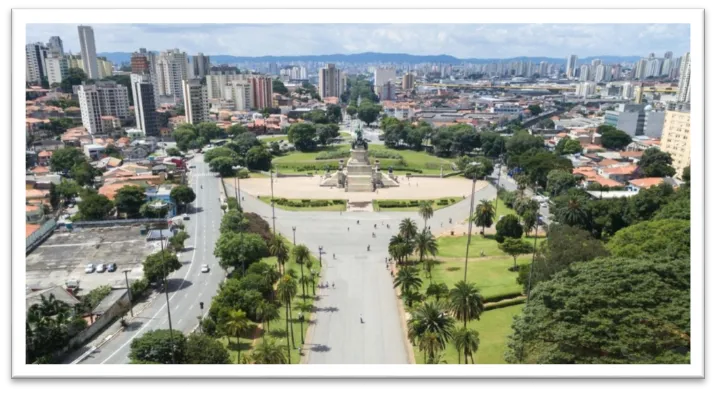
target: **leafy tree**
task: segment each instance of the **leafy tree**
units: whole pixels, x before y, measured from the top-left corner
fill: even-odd
[[[219,264],[225,271],[230,267],[237,269],[241,268],[242,273],[251,264],[257,262],[262,258],[268,255],[267,245],[259,235],[252,233],[240,233],[226,232],[221,234],[215,246],[214,254],[219,260]]]
[[[67,74],[60,84],[61,90],[65,93],[72,94],[72,87],[75,86],[81,85],[83,82],[88,80],[86,73],[80,68],[69,68]]]
[[[54,172],[63,172],[67,173],[76,165],[86,161],[86,159],[82,152],[78,149],[73,147],[63,147],[54,151],[50,159],[50,169]]]
[[[270,322],[276,320],[280,318],[280,314],[278,306],[275,302],[265,300],[261,300],[256,306],[255,312],[257,318],[261,323],[266,325],[266,329],[263,329],[263,332],[270,331]],[[257,265],[255,263],[252,267]]]
[[[511,238],[520,239],[523,234],[523,229],[519,222],[519,220],[517,216],[511,214],[510,213],[497,222],[496,229],[496,234],[495,239],[498,243],[502,243],[507,238]]]
[[[185,364],[230,364],[230,359],[229,354],[223,344],[209,336],[204,334],[194,333],[188,336],[186,347],[186,355]]]
[[[428,349],[427,354],[428,358],[427,363],[434,363],[438,351],[444,350],[448,342],[452,337],[452,332],[454,324],[454,319],[444,311],[441,304],[429,301],[419,305],[411,317],[408,323],[408,336],[412,344],[423,342],[422,349]],[[438,345],[431,345],[426,348],[423,341],[426,337],[433,338],[430,341]]]
[[[316,133],[319,143],[325,146],[330,141],[335,138],[339,137],[339,127],[335,124],[317,124],[316,127]]]
[[[186,205],[192,202],[196,199],[196,195],[192,188],[184,185],[179,185],[170,190],[170,197],[172,201],[176,204],[180,206],[185,210],[186,209]]]
[[[341,106],[333,104],[330,104],[326,106],[326,114],[329,122],[334,123],[340,123],[342,120],[342,113]]]
[[[303,114],[302,118],[313,123],[318,124],[328,124],[329,120],[324,110],[315,109],[310,111]]]
[[[148,255],[143,264],[144,278],[149,282],[158,283],[168,277],[168,275],[175,271],[180,269],[182,265],[175,254],[167,249]]]
[[[174,147],[171,147],[165,150],[168,156],[177,157],[183,157],[183,155],[180,150]]]
[[[510,238],[506,238],[498,247],[504,252],[509,255],[513,257],[514,263],[513,267],[510,269],[513,271],[518,271],[518,267],[516,261],[517,256],[529,253],[533,251],[533,248],[531,244],[521,239]]]
[[[113,203],[104,195],[88,193],[89,194],[83,196],[82,200],[78,205],[78,210],[83,220],[101,220],[106,218],[113,208]]]
[[[252,170],[261,170],[268,171],[271,167],[272,156],[270,152],[263,146],[255,146],[248,150],[245,158],[245,162],[247,167]]]
[[[557,144],[555,148],[555,152],[559,155],[572,154],[578,153],[582,151],[581,145],[579,141],[569,138],[562,138]]]
[[[470,179],[484,179],[493,172],[494,168],[492,161],[483,157],[481,157],[471,161],[471,162],[475,162],[479,165],[471,165],[471,163],[466,166],[463,173],[463,176]]]
[[[657,148],[650,148],[645,150],[639,162],[639,169],[642,174],[647,177],[663,177],[672,176],[676,173],[675,169],[671,166],[672,162],[672,158],[670,154],[662,151]]]
[[[646,259],[632,259],[613,257],[599,259],[586,263],[576,263],[533,289],[529,305],[513,322],[513,334],[509,336],[506,359],[509,363],[552,364],[689,364],[690,358],[690,260],[650,257]]]
[[[246,219],[241,211],[234,209],[229,209],[222,217],[220,227],[220,233],[226,233],[230,232],[234,233],[245,232],[248,227],[248,220]]]
[[[209,162],[210,171],[217,172],[221,177],[225,177],[232,176],[235,172],[234,167],[237,163],[236,160],[228,157],[218,157]]]
[[[506,151],[506,143],[505,138],[498,133],[494,132],[482,132],[478,134],[482,151],[487,157],[496,158],[501,154]]]
[[[118,190],[114,199],[115,204],[118,213],[124,213],[128,217],[134,217],[139,215],[141,206],[145,203],[146,197],[144,189],[138,186],[128,185]]]
[[[519,156],[533,149],[544,150],[544,139],[540,136],[534,135],[536,136],[531,135],[526,131],[518,131],[506,141],[506,150],[508,155],[512,157]]]
[[[241,335],[246,334],[252,326],[246,314],[243,310],[232,310],[223,322],[223,329],[226,333],[235,337],[236,338],[237,358],[237,365],[241,358],[241,346],[240,339]]]
[[[229,148],[225,147],[217,147],[206,151],[204,154],[204,161],[209,162],[216,158],[221,157],[227,157],[233,160],[238,160],[238,154],[233,150]]]
[[[422,280],[419,276],[418,270],[413,267],[405,266],[398,271],[393,281],[394,288],[400,287],[401,293],[408,302],[408,307],[412,307],[412,299],[411,294],[415,293],[422,287]]]
[[[667,219],[673,219],[690,220],[690,193],[687,187],[682,187],[674,194],[671,201],[661,207],[654,215],[652,219],[654,220]]]
[[[295,123],[290,126],[288,132],[288,138],[289,142],[293,143],[297,150],[302,151],[311,151],[316,149],[316,129],[313,124],[305,123]]]
[[[688,185],[686,186],[690,186],[690,165],[684,168],[682,172],[682,180]]]
[[[173,237],[169,238],[169,244],[173,250],[178,251],[180,251],[184,249],[184,244],[186,240],[190,237],[188,233],[182,230],[182,231],[177,232]]]
[[[78,184],[83,186],[90,185],[94,184],[94,178],[100,174],[100,172],[86,161],[81,161],[73,166],[70,171],[70,175]]]
[[[453,334],[453,341],[459,355],[461,352],[464,356],[465,364],[468,364],[468,356],[471,360],[472,364],[474,364],[473,354],[478,351],[480,342],[478,331],[472,329],[462,328],[456,330]]]
[[[59,206],[61,198],[61,196],[57,190],[57,188],[54,183],[50,183],[50,190],[49,188],[50,196],[50,204],[53,209],[57,209]]]
[[[187,358],[187,340],[181,331],[175,330],[172,332],[166,329],[161,329],[148,332],[134,339],[130,345],[130,352],[129,357],[132,363],[137,364],[183,364]]]
[[[523,285],[525,293],[529,292],[530,279],[529,278],[530,270],[532,271],[531,286],[533,289],[536,284],[550,279],[557,273],[567,268],[573,263],[590,261],[596,258],[607,256],[608,253],[602,242],[594,238],[585,230],[561,224],[552,224],[550,228],[548,237],[538,248],[533,265],[521,265],[517,282]]]
[[[551,196],[559,195],[576,186],[576,181],[574,176],[569,172],[559,169],[554,169],[549,172],[547,176],[547,190]]]
[[[451,135],[451,145],[450,149],[452,154],[461,155],[468,153],[480,146],[480,138],[472,126],[465,124],[458,124],[447,127],[447,129]]]
[[[567,202],[562,205],[561,200],[555,202],[556,206],[556,217],[558,222],[583,228],[587,228],[588,221],[589,217],[586,209],[587,201],[582,195],[575,193],[572,193],[565,195],[566,199],[563,199]]]
[[[278,93],[284,95],[288,94],[289,92],[288,90],[282,81],[278,79],[273,79],[272,84],[272,89],[274,93]]]
[[[631,258],[656,257],[664,256],[672,258],[690,259],[690,242],[691,238],[690,227],[690,221],[673,219],[653,220],[642,222],[620,230],[608,241],[607,248],[612,256]]]
[[[63,133],[68,129],[74,127],[74,121],[69,118],[50,118],[48,124],[40,126],[43,128],[49,130],[56,136],[57,136]]]
[[[412,254],[414,247],[412,240],[400,234],[391,237],[388,250],[391,257],[393,258],[399,263],[403,262],[405,258]]]
[[[485,227],[491,227],[494,221],[495,215],[495,211],[492,202],[484,199],[480,201],[480,202],[476,208],[474,217],[474,221],[475,225],[482,227],[482,232],[484,235]]]
[[[252,358],[255,364],[284,364],[288,363],[286,354],[281,347],[275,340],[269,339],[265,339],[260,341],[252,352]]]
[[[446,283],[431,283],[426,290],[426,296],[430,297],[434,297],[436,301],[447,298],[449,295],[449,289]]]
[[[558,156],[543,149],[534,149],[516,157],[510,156],[508,162],[523,169],[531,184],[537,183],[542,187],[546,187],[548,173],[555,169],[561,169],[571,173],[572,169],[572,162],[566,158]]]
[[[650,220],[656,213],[659,209],[666,205],[672,200],[674,193],[673,187],[665,183],[660,185],[640,190],[638,194],[630,198],[629,212],[629,216],[632,222]]]
[[[140,208],[139,213],[142,217],[149,218],[158,218],[167,217],[170,208],[166,207],[156,208],[148,203],[144,203]]]
[[[194,126],[186,123],[181,125],[173,132],[172,136],[176,142],[176,147],[182,151],[186,151],[192,148],[192,143],[197,140],[198,134]]]
[[[346,108],[347,115],[348,113],[350,116],[354,116],[357,112],[358,110],[356,106],[350,105]]]
[[[225,132],[220,128],[219,128],[217,124],[212,122],[203,122],[196,125],[196,128],[198,135],[208,141],[210,141],[213,139],[221,138],[225,137]]]
[[[241,134],[249,132],[247,128],[244,126],[240,124],[233,124],[226,129],[226,133],[231,136],[235,137]]]
[[[377,120],[379,115],[382,110],[382,107],[367,100],[361,102],[357,114],[359,119],[369,125]]]
[[[533,117],[539,115],[543,111],[540,105],[534,104],[528,106],[528,109]]]
[[[619,130],[612,126],[608,125],[602,125],[597,128],[597,132],[601,135],[601,143],[604,148],[612,150],[622,150],[628,145],[632,142],[632,137],[623,131]]]

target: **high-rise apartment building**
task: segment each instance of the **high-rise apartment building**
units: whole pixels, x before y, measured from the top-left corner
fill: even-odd
[[[89,133],[94,134],[102,134],[107,133],[112,130],[106,129],[105,122],[101,121],[103,116],[111,116],[120,120],[128,118],[130,114],[129,109],[129,105],[128,92],[126,87],[113,81],[98,81],[92,85],[81,85],[78,90],[78,97],[81,111],[82,123]]]
[[[634,92],[634,88],[632,84],[630,83],[624,83],[622,86],[621,94],[622,98],[627,99],[631,99],[633,96]]]
[[[202,78],[207,75],[210,69],[210,56],[206,56],[202,53],[200,53],[196,56],[191,56],[191,68],[192,72],[191,75],[195,78]]]
[[[232,99],[230,96],[225,94],[225,87],[231,82],[237,80],[247,80],[247,74],[240,74],[237,68],[231,66],[223,65],[221,66],[211,67],[206,76],[207,95],[210,100],[215,99]]]
[[[690,52],[687,52],[682,58],[681,62],[678,89],[678,93],[677,98],[679,102],[683,102],[687,103],[690,102],[690,89],[691,85],[690,80],[691,65],[690,56]]]
[[[134,52],[130,59],[131,72],[134,74],[138,74],[151,73],[151,70],[149,60],[146,54],[146,48],[144,54],[140,51],[145,48],[141,48],[139,52]]]
[[[374,91],[380,95],[384,85],[388,82],[392,82],[392,80],[396,78],[396,73],[395,68],[389,67],[377,67],[374,71]]]
[[[202,85],[200,79],[182,80],[183,99],[185,106],[185,118],[187,123],[194,124],[209,121],[209,102],[207,96],[207,90],[206,86]]]
[[[594,95],[596,91],[596,83],[594,82],[584,82],[577,85],[575,93],[578,97],[585,98],[589,96]]]
[[[545,77],[549,75],[548,70],[548,63],[545,61],[543,61],[539,63],[539,69],[538,74],[539,72],[540,77]]]
[[[323,99],[327,97],[339,97],[343,93],[341,79],[341,71],[335,67],[335,64],[327,64],[326,66],[319,70],[319,85],[318,92],[321,98]]]
[[[410,73],[406,73],[403,77],[402,82],[402,89],[406,91],[411,90],[414,88],[415,81],[415,77],[414,74]]]
[[[63,79],[67,76],[68,72],[68,63],[67,59],[63,56],[55,54],[52,54],[45,60],[47,68],[47,76],[50,87],[56,84],[60,84]]]
[[[666,51],[664,55],[664,59],[672,59],[673,55],[673,52],[669,51]]]
[[[157,60],[157,85],[160,91],[160,95],[172,97],[177,104],[184,104],[184,96],[183,92],[182,81],[189,79],[188,68],[188,59],[186,53],[182,52],[178,49],[163,51]]]
[[[675,177],[681,180],[684,168],[690,165],[690,112],[674,111],[666,111],[664,121],[661,143],[661,150],[671,155],[672,159],[672,165],[676,171]]]
[[[566,68],[566,72],[567,78],[574,78],[576,72],[577,66],[577,59],[578,61],[577,55],[570,55],[567,59]]]
[[[271,77],[265,76],[254,76],[249,79],[251,85],[252,101],[253,107],[257,110],[261,110],[265,108],[271,108],[273,103],[273,81]]]
[[[140,74],[131,74],[130,78],[134,103],[134,109],[136,121],[136,127],[144,132],[145,136],[160,136],[159,124],[156,109],[157,105],[155,101],[154,87],[152,82],[151,75],[147,72]]]
[[[390,101],[395,100],[395,88],[392,82],[389,81],[384,83],[379,91],[379,95],[380,99],[386,101],[384,100]]]
[[[595,71],[594,80],[596,83],[607,82],[611,80],[611,67],[608,66],[604,64],[600,64],[595,67]]]
[[[101,79],[97,63],[97,58],[94,33],[92,26],[86,26],[80,25],[78,28],[83,66],[83,68],[89,79]]]
[[[643,80],[645,79],[647,75],[648,61],[647,59],[641,58],[636,64],[635,68],[634,79],[639,80]]]
[[[672,60],[671,58],[665,58],[662,63],[662,64],[659,76],[666,76],[670,75]]]
[[[61,56],[65,55],[64,54],[63,44],[62,39],[58,36],[52,36],[50,38],[47,46],[50,53],[50,55]]]
[[[108,61],[105,57],[97,57],[97,65],[100,77],[100,79],[106,78],[112,76],[114,67],[112,62]]]
[[[248,80],[231,80],[224,88],[224,99],[233,101],[234,109],[238,111],[248,111],[253,107],[252,98],[253,100],[252,85]]]
[[[599,59],[593,59],[591,62],[592,67],[596,67],[602,64],[602,61]]]
[[[26,81],[29,82],[40,83],[44,79],[48,77],[47,72],[46,58],[48,57],[48,49],[44,44],[37,42],[38,43],[26,44]]]
[[[593,79],[593,75],[591,75],[591,69],[590,65],[586,64],[583,64],[580,68],[579,76],[579,80],[583,82]]]
[[[656,58],[652,59],[650,59],[647,66],[646,77],[657,77],[661,75],[662,61],[662,59]]]

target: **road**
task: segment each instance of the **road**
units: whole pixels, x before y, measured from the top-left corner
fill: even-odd
[[[211,300],[224,278],[224,274],[213,254],[214,246],[219,234],[219,228],[222,213],[219,202],[219,179],[209,172],[208,165],[203,162],[203,156],[197,155],[192,162],[197,165],[189,179],[197,196],[194,204],[194,211],[189,213],[190,219],[185,221],[186,230],[192,236],[186,242],[187,248],[178,259],[183,263],[183,267],[169,276],[169,299],[172,324],[173,329],[188,333],[198,326],[198,318],[202,313],[198,304],[201,300],[204,304],[204,316],[208,311]],[[132,340],[152,330],[169,328],[165,293],[162,293],[144,310],[132,319],[128,328],[119,333],[97,351],[84,360],[79,364],[125,364],[130,362],[128,357]],[[201,264],[208,264],[211,269],[209,273],[201,273]]]
[[[357,129],[359,124],[361,124],[361,131],[362,129],[364,139],[369,140],[371,144],[377,144],[382,145],[384,142],[379,140],[380,130],[379,128],[370,128],[364,123],[358,119],[352,119],[348,124],[348,129],[345,131],[351,132],[352,136],[355,137],[353,130]]]
[[[508,191],[517,191],[517,184],[514,179],[508,176],[506,167],[497,165],[490,176],[493,184],[497,184],[498,175],[500,169],[502,173],[499,177],[499,182],[500,186],[504,188]],[[551,222],[551,216],[549,208],[549,205],[545,206],[540,204],[539,214],[545,224],[545,225],[549,226]],[[525,195],[532,196],[533,194],[532,190],[528,187],[525,191]]]

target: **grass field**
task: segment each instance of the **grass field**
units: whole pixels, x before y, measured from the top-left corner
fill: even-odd
[[[282,140],[287,142],[288,138],[286,135],[282,135],[284,136],[279,136],[262,138],[259,140],[268,144],[269,144],[273,142],[278,142]]]
[[[467,328],[478,330],[479,334],[480,344],[477,353],[473,355],[476,364],[505,364],[504,358],[504,354],[507,348],[507,338],[511,334],[512,330],[511,326],[513,317],[519,314],[524,306],[522,305],[516,305],[503,308],[487,311],[482,314],[480,320],[468,323]],[[442,353],[443,359],[449,364],[457,364],[458,358],[457,351],[452,343],[449,343],[446,349]],[[424,354],[414,347],[414,350],[416,363],[425,364]],[[464,358],[460,361],[464,364]]]
[[[277,202],[276,206],[284,210],[295,211],[346,211],[346,201],[344,200],[342,204],[334,204],[327,206],[303,207],[290,206],[286,205],[282,205]],[[260,200],[270,205],[271,201],[271,196],[259,196]],[[302,199],[287,199],[287,201],[296,202],[300,202]],[[321,199],[311,199],[311,201],[318,201]]]
[[[512,256],[501,256],[492,258],[476,258],[468,260],[467,281],[476,285],[483,297],[503,296],[510,294],[520,294],[522,286],[515,281],[519,273],[507,270],[514,264]],[[456,258],[449,260],[440,260],[438,264],[432,267],[432,282],[446,283],[450,289],[459,281],[463,280],[464,272],[464,254],[462,258]],[[524,255],[517,258],[518,265],[527,264],[531,261],[531,255]],[[429,281],[423,274],[423,291],[428,287]]]
[[[382,208],[379,206],[379,202],[408,202],[411,200],[373,200],[373,207],[374,211],[418,211],[420,207],[386,207]],[[435,211],[452,205],[464,199],[461,197],[443,197],[445,198],[435,199],[434,198],[432,206]],[[438,205],[438,201],[441,199],[446,199],[450,202],[446,205]]]
[[[508,256],[499,249],[497,241],[494,240],[493,235],[488,235],[484,237],[474,234],[471,239],[470,249],[469,253],[471,258],[480,256],[480,251],[484,252],[484,256],[488,257],[499,256]],[[437,238],[439,249],[438,256],[452,258],[460,257],[464,258],[465,254],[465,248],[467,240],[467,235],[462,236],[446,236]],[[534,241],[534,236],[524,236],[523,239],[529,241],[532,245]],[[545,241],[545,237],[538,237],[538,246]]]
[[[305,337],[311,315],[311,312],[304,312],[305,320],[303,324],[303,330],[301,330],[301,324],[297,317],[302,303],[309,307],[313,304],[313,289],[307,286],[306,296],[303,297],[302,289],[300,284],[298,284],[298,294],[293,300],[291,305],[292,309],[289,318],[289,328],[293,330],[293,336],[296,346],[301,347],[301,333]],[[280,319],[270,322],[270,330],[266,333],[266,337],[271,337],[280,345],[285,349],[286,345],[286,314],[285,307],[281,307],[280,312]],[[236,363],[238,354],[235,336],[230,339],[223,337],[218,340],[225,345],[229,351],[232,363]],[[253,339],[242,337],[240,341],[241,345],[241,353],[249,353],[253,348]],[[300,267],[291,258],[286,265],[287,272],[292,268],[300,278]],[[292,346],[291,355],[291,364],[298,364],[301,359],[299,351]],[[312,270],[320,271],[319,263],[317,258],[311,256]],[[262,262],[272,265],[277,265],[276,257],[262,258]],[[304,265],[304,274],[308,274],[309,269]],[[286,240],[290,250],[292,248],[292,244]],[[257,344],[261,338],[257,338],[255,343]]]

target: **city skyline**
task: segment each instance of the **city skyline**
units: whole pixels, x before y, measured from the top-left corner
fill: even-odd
[[[300,56],[361,53],[365,52],[398,53],[417,55],[449,55],[461,58],[508,58],[522,56],[565,57],[573,53],[580,57],[605,56],[644,56],[650,52],[663,53],[669,51],[684,53],[690,50],[690,27],[685,24],[414,24],[165,24],[93,24],[97,53],[118,52],[133,52],[142,47],[157,51],[175,47],[192,54],[201,52],[207,55],[262,56]],[[76,24],[28,24],[26,42],[46,42],[50,36],[61,36],[67,52],[80,53],[80,43]],[[236,40],[237,36],[262,37],[262,39]],[[291,26],[290,36],[286,31],[285,26]]]

